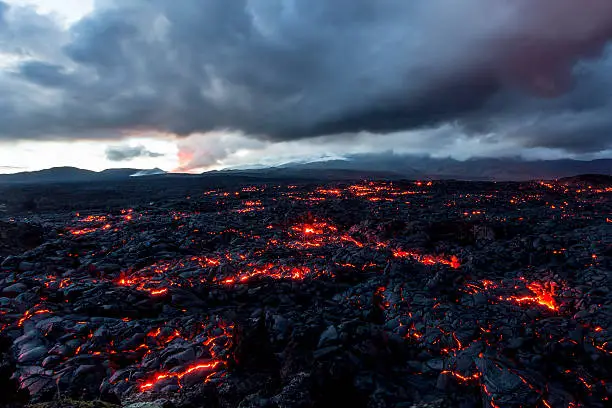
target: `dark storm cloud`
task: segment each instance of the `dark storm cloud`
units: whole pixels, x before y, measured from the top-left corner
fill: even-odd
[[[31,82],[42,86],[51,88],[55,87],[62,88],[71,86],[72,77],[64,73],[64,67],[39,61],[30,61],[20,65],[19,70],[21,76],[25,79]]]
[[[138,158],[148,157],[151,158],[160,157],[164,156],[164,154],[152,152],[148,150],[143,146],[112,146],[107,148],[105,152],[106,158],[110,161],[118,162],[123,161],[129,161]]]
[[[363,131],[381,133],[456,124],[474,137],[493,132],[500,138],[512,138],[528,147],[553,147],[574,151],[599,151],[612,146],[612,124],[605,116],[612,106],[612,85],[609,78],[611,53],[602,54],[612,35],[612,3],[608,0],[432,0],[424,1],[388,0],[182,0],[176,3],[165,0],[103,0],[98,9],[65,32],[41,16],[0,5],[0,52],[28,57],[9,72],[0,74],[0,91],[9,97],[0,103],[0,138],[87,137],[109,137],[126,131],[147,129],[184,135],[226,129],[273,141]]]
[[[436,124],[481,109],[485,104],[491,95],[499,90],[499,85],[494,79],[483,77],[481,78],[464,78],[462,82],[457,82],[444,85],[440,84],[438,89],[415,101],[397,101],[393,104],[378,106],[373,106],[346,116],[334,121],[321,124],[317,124],[316,128],[310,129],[310,133],[319,134],[332,134],[350,132],[358,132],[363,130],[374,131],[384,133]]]

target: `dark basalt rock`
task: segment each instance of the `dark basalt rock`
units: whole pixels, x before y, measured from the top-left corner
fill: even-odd
[[[0,220],[0,261],[3,267],[7,267],[16,262],[13,257],[1,260],[9,255],[17,255],[25,251],[35,248],[43,243],[43,229],[39,226],[33,224],[20,222],[7,222]]]
[[[20,215],[0,223],[0,339],[0,406],[20,406],[28,402],[66,402],[80,408],[107,402],[132,408],[259,407],[452,407],[575,406],[604,407],[611,391],[612,263],[612,197],[606,186],[589,188],[537,183],[469,183],[440,181],[429,184],[401,183],[258,184],[218,187],[169,185],[160,193],[156,185],[129,185],[136,195],[127,201],[121,189],[99,191],[100,186],[74,187],[61,193],[62,202],[36,200],[45,205],[45,213]]]

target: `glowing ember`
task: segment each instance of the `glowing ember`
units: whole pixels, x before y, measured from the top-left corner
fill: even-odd
[[[608,342],[603,343],[602,345],[598,345],[593,342],[593,346],[600,351],[604,353],[612,356],[612,350],[607,350]]]
[[[473,283],[466,283],[465,285],[466,287],[462,289],[465,292],[474,295],[474,294],[483,292],[488,290],[497,288],[499,286],[495,282],[488,280],[483,280]]]
[[[391,305],[386,299],[385,295],[386,289],[386,287],[378,287],[374,293],[374,300],[377,305],[382,309],[388,309]]]

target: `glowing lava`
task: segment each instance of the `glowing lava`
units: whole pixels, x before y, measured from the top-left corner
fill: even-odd
[[[558,311],[559,307],[554,297],[555,291],[553,283],[547,285],[534,282],[526,286],[535,296],[521,296],[523,297],[512,296],[505,299],[506,300],[521,304],[524,303],[536,303],[553,311]]]
[[[182,371],[176,372],[164,372],[156,374],[153,378],[140,385],[140,391],[146,391],[155,386],[159,382],[166,379],[171,378],[176,378],[178,383],[179,387],[182,387],[180,380],[187,375],[199,371],[213,371],[211,375],[207,376],[204,381],[208,381],[212,375],[216,373],[216,371],[214,371],[218,366],[223,365],[223,362],[218,360],[214,360],[209,362],[193,365]]]
[[[254,278],[261,277],[266,277],[278,280],[284,279],[300,281],[310,276],[315,274],[311,268],[305,266],[293,267],[281,265],[276,265],[272,263],[269,263],[262,266],[255,266],[251,264],[248,266],[252,268],[250,271],[241,273],[235,276],[225,278],[220,281],[221,283],[226,285],[243,284],[248,282]]]
[[[363,247],[363,244],[347,234],[340,234],[337,227],[326,221],[314,220],[313,222],[295,225],[289,229],[289,236],[294,239],[286,244],[289,248],[301,250],[316,248],[334,244],[342,244],[346,243],[354,245],[358,247]]]
[[[166,294],[168,291],[168,287],[159,287],[160,281],[153,281],[153,277],[156,275],[163,275],[171,269],[172,265],[170,262],[160,262],[133,273],[126,272],[122,273],[123,276],[116,280],[115,283],[120,286],[133,287],[138,290],[146,292],[153,296],[158,296]],[[126,275],[132,275],[130,276],[124,276]]]
[[[20,327],[24,324],[25,321],[29,319],[33,316],[35,315],[46,314],[52,313],[52,311],[48,309],[42,309],[33,312],[27,311],[24,314],[17,322],[17,326]]]
[[[457,257],[453,256],[449,259],[444,258],[439,256],[427,255],[423,255],[418,253],[414,251],[398,250],[393,250],[393,256],[396,258],[410,258],[416,260],[416,261],[425,265],[432,265],[441,264],[449,266],[454,269],[458,269],[461,265]]]
[[[478,380],[481,376],[480,372],[478,372],[474,374],[469,376],[465,376],[457,372],[449,370],[446,370],[441,372],[441,374],[450,375],[452,376],[461,382],[465,382],[474,381]]]
[[[215,336],[213,335],[201,343],[207,347],[212,360],[195,362],[181,370],[170,371],[166,370],[157,372],[139,385],[140,392],[151,390],[157,383],[171,378],[176,379],[178,387],[183,387],[181,381],[184,377],[195,373],[206,374],[203,381],[207,382],[221,370],[225,365],[216,347],[221,346],[227,351],[231,346],[231,332],[235,326],[228,325],[223,322],[219,322],[217,329],[221,329],[221,334]],[[165,329],[159,328],[148,333],[147,336],[155,339],[163,346],[167,344],[176,338],[182,338],[187,341],[176,328],[170,331],[169,327]],[[223,343],[219,344],[219,340],[224,338]]]

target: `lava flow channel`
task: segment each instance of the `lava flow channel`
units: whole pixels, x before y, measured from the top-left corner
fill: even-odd
[[[147,292],[153,296],[165,295],[168,291],[168,287],[149,287],[149,285],[158,285],[162,282],[153,279],[153,275],[164,276],[172,267],[171,263],[167,262],[159,262],[135,273],[128,277],[120,277],[115,283],[120,286],[129,287],[133,287],[137,290]],[[167,284],[169,282],[163,281]]]
[[[291,227],[290,236],[297,239],[297,240],[288,244],[289,248],[300,249],[306,249],[323,246],[337,241],[338,228],[326,222],[316,220],[311,223],[300,224]]]
[[[111,224],[106,224],[101,227],[95,228],[96,227],[80,228],[70,228],[68,229],[69,233],[73,235],[74,236],[81,236],[91,234],[100,230],[109,230],[112,228]]]
[[[223,337],[230,338],[230,334],[234,327],[233,325],[228,325],[220,323],[218,327],[222,330],[221,334],[209,337],[203,344],[208,350],[212,359],[205,361],[195,362],[183,370],[171,371],[159,371],[140,384],[139,388],[142,393],[152,389],[159,383],[165,380],[172,378],[176,379],[178,387],[183,387],[181,381],[184,377],[194,373],[207,374],[203,381],[208,382],[214,375],[218,373],[220,368],[224,367],[225,363],[221,360],[221,356],[215,349],[217,341]],[[175,338],[180,337],[185,340],[177,329],[162,337],[163,328],[159,328],[150,332],[147,336],[155,338],[162,344],[167,344]],[[229,345],[226,340],[224,347],[225,350]]]
[[[153,296],[157,296],[165,294],[168,292],[168,288],[164,287],[160,288],[147,288],[146,286],[149,282],[149,280],[145,278],[121,278],[116,282],[118,286],[133,287],[140,291],[147,292]]]
[[[48,314],[52,313],[52,311],[48,309],[43,309],[32,312],[28,311],[27,310],[24,314],[18,321],[17,324],[18,327],[22,327],[25,321],[31,318],[32,316],[37,315],[44,314]]]
[[[418,253],[414,251],[398,250],[393,250],[393,256],[396,258],[408,258],[413,259],[418,262],[425,265],[433,265],[440,264],[449,266],[454,269],[458,269],[461,265],[457,257],[453,256],[449,259],[444,258],[439,256],[427,255],[423,255]]]
[[[229,285],[242,283],[246,283],[254,278],[261,277],[266,277],[278,280],[282,279],[300,281],[305,279],[308,277],[317,274],[310,268],[305,266],[291,267],[269,263],[263,266],[257,267],[250,263],[247,267],[254,268],[248,272],[241,273],[236,276],[230,277],[220,280],[221,284]]]
[[[193,365],[182,371],[172,372],[162,372],[158,373],[151,379],[140,385],[140,391],[144,392],[152,388],[161,381],[170,378],[176,378],[179,387],[182,387],[181,380],[184,377],[192,373],[202,371],[212,371],[204,380],[204,382],[209,381],[212,376],[217,373],[216,368],[225,363],[219,360],[213,360],[208,362]]]
[[[511,301],[519,304],[528,303],[536,303],[553,311],[558,311],[559,307],[554,297],[555,291],[553,283],[547,285],[534,282],[526,286],[535,296],[513,296],[501,299],[504,300]]]

